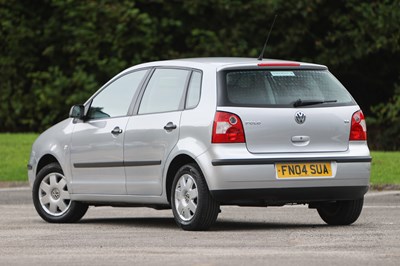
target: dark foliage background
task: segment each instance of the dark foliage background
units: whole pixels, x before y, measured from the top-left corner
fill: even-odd
[[[310,0],[251,0],[154,1],[70,0],[26,0],[12,1],[0,0],[0,131],[9,132],[42,131],[54,123],[65,118],[71,105],[83,102],[104,83],[114,75],[129,66],[152,60],[208,56],[228,56],[257,57],[265,40],[270,25],[275,14],[279,14],[267,48],[266,57],[305,61],[329,65],[330,69],[350,91],[368,117],[370,145],[376,149],[396,150],[400,148],[400,33],[398,24],[400,20],[400,1]]]

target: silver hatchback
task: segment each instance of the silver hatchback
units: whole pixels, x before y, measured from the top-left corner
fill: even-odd
[[[339,81],[322,65],[266,59],[260,61],[250,58],[195,58],[146,63],[129,68],[117,75],[97,91],[85,104],[72,106],[69,118],[52,127],[40,135],[33,145],[28,168],[29,179],[32,189],[33,202],[39,215],[48,222],[75,222],[82,218],[90,205],[101,206],[145,206],[160,209],[171,208],[178,226],[185,230],[206,230],[216,221],[221,205],[258,206],[282,206],[286,204],[308,204],[310,208],[315,208],[326,223],[333,225],[347,225],[356,221],[362,210],[364,194],[368,191],[371,159],[367,143],[366,126],[364,116],[358,105]]]

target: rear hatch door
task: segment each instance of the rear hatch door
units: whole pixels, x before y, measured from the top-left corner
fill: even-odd
[[[237,114],[241,118],[244,127],[247,149],[252,153],[280,153],[303,152],[329,152],[344,151],[348,149],[351,117],[353,113],[359,109],[351,96],[333,75],[326,70],[281,69],[277,70],[252,70],[248,69],[242,70],[222,71],[221,86],[223,91],[219,95],[219,109]]]

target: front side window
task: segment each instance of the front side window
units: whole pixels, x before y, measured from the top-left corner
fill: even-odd
[[[182,101],[189,72],[191,71],[179,69],[156,69],[153,74],[147,86],[140,104],[138,113],[141,114],[156,113],[163,112],[176,111],[182,108]]]
[[[124,116],[128,114],[129,107],[132,101],[133,96],[134,96],[138,89],[140,84],[148,70],[140,70],[125,75],[119,78],[110,84],[98,94],[93,98],[92,102],[87,115],[87,119],[97,119]]]
[[[331,73],[325,70],[240,70],[238,71],[228,71],[223,73],[222,81],[224,90],[222,102],[226,105],[249,106],[285,107],[301,105],[331,106],[350,105],[354,104],[354,100],[343,86]]]

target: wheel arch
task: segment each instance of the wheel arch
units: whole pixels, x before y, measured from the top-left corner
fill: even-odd
[[[36,177],[38,173],[39,173],[42,168],[51,163],[58,163],[62,169],[62,167],[60,163],[54,155],[50,154],[46,154],[42,156],[38,162],[35,175]]]
[[[186,154],[179,154],[173,159],[169,165],[167,173],[166,178],[165,186],[167,199],[169,203],[171,203],[170,201],[171,191],[173,180],[178,169],[184,165],[190,163],[194,163],[198,165],[198,164],[195,159],[194,159],[190,156]]]

